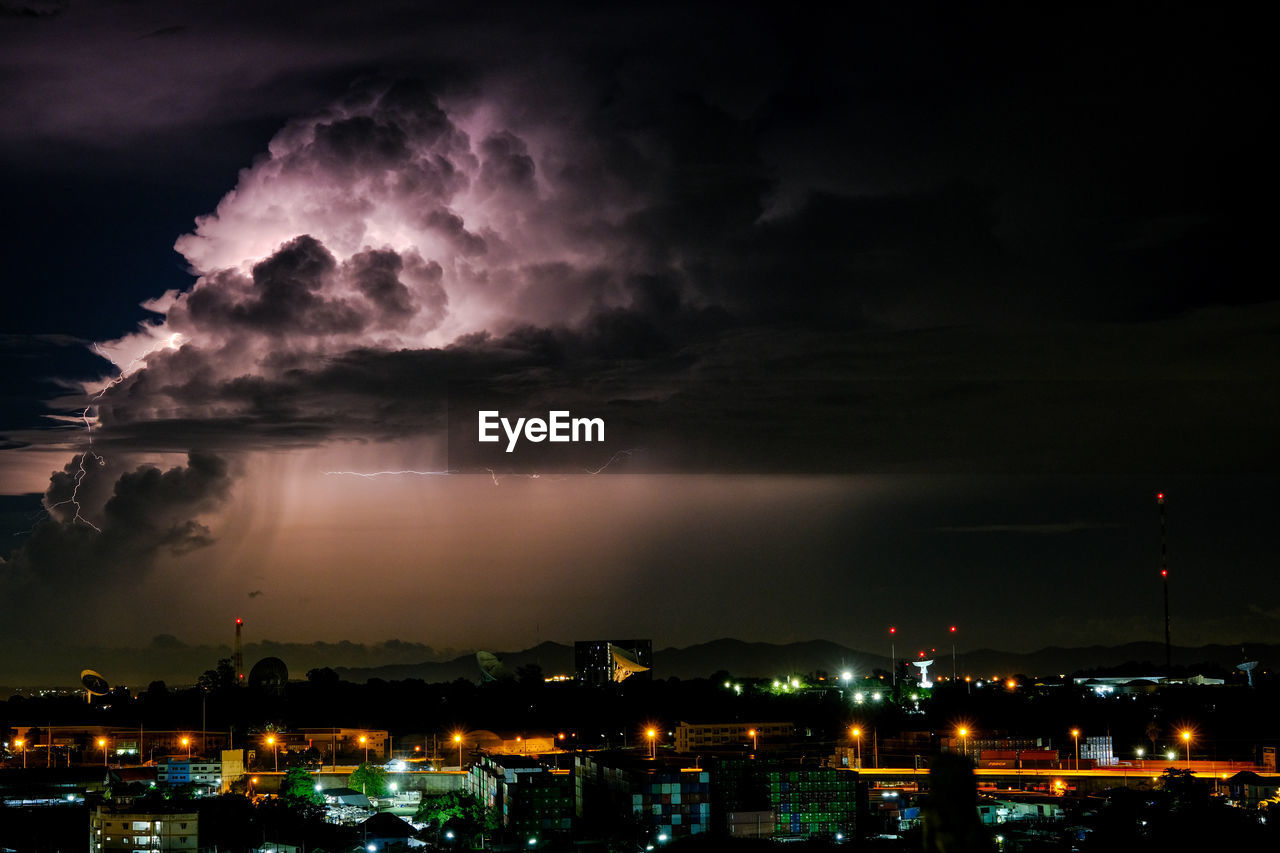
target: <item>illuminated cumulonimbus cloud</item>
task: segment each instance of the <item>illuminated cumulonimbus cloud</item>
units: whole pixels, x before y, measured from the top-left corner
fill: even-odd
[[[448,112],[418,85],[402,82],[375,93],[354,96],[320,115],[290,123],[271,140],[267,154],[242,171],[236,187],[175,246],[199,277],[190,291],[168,293],[146,305],[164,319],[101,349],[121,367],[178,334],[183,345],[217,352],[220,373],[260,374],[265,356],[276,352],[332,354],[359,347],[386,350],[443,346],[469,333],[501,334],[518,326],[572,325],[596,311],[627,305],[629,298],[618,269],[628,256],[613,225],[633,206],[615,185],[607,202],[598,197],[587,203],[591,189],[568,163],[567,149],[590,161],[589,143],[557,141],[554,128],[532,126],[525,132],[555,165],[541,169],[535,145],[500,124],[494,105],[461,101]]]

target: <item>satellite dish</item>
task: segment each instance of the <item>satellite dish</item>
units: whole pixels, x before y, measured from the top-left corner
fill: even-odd
[[[476,660],[481,672],[482,682],[492,682],[512,676],[500,659],[493,653],[486,651],[479,651],[476,655]]]
[[[289,679],[289,674],[287,666],[282,660],[276,657],[267,657],[258,661],[252,668],[249,674],[248,681],[250,688],[277,693],[282,693]]]
[[[1259,661],[1247,661],[1237,665],[1236,669],[1246,673],[1248,681],[1248,686],[1253,687],[1252,672],[1258,665]]]
[[[94,695],[106,695],[110,690],[110,686],[106,679],[99,673],[90,669],[86,669],[81,672],[80,679],[81,684],[86,692],[86,702],[91,702]]]
[[[639,663],[635,653],[610,644],[609,649],[613,664],[613,679],[614,683],[620,683],[634,674],[649,671],[650,668]]]

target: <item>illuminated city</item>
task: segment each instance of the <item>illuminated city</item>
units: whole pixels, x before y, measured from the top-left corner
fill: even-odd
[[[1280,585],[1275,584],[1273,501],[1280,482],[1280,305],[1271,286],[1270,32],[1250,9],[1002,6],[417,3],[125,4],[0,0],[0,201],[5,267],[0,339],[0,853],[381,853],[385,851],[1021,851],[1268,850],[1280,846]]]

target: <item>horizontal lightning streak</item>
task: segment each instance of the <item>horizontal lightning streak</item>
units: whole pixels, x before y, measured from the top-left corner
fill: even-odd
[[[426,471],[404,470],[391,471],[368,472],[346,471],[326,471],[322,473],[326,476],[352,476],[370,479],[386,476],[447,476],[457,473],[449,470],[439,471]]]

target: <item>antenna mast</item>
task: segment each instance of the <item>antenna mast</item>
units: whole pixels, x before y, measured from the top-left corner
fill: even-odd
[[[233,667],[235,671],[237,687],[244,681],[242,643],[241,635],[242,629],[242,619],[238,617],[235,621],[235,637]],[[1167,610],[1167,601],[1166,603],[1166,612]]]
[[[1160,571],[1163,589],[1164,627],[1166,670],[1171,667],[1171,649],[1169,603],[1169,593],[1167,559],[1165,500],[1164,492],[1158,492],[1156,496],[1159,511],[1161,538],[1161,554]]]

